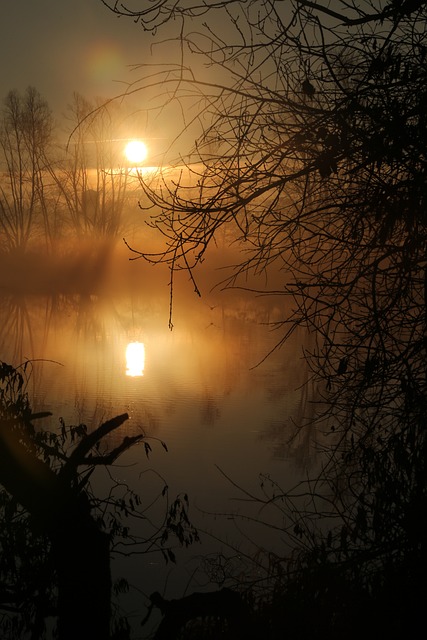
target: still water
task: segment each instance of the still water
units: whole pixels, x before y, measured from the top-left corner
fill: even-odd
[[[282,335],[271,327],[284,315],[281,299],[261,298],[242,292],[211,292],[208,287],[200,299],[193,294],[186,278],[181,279],[174,296],[173,331],[168,330],[169,294],[165,272],[154,282],[153,270],[141,263],[128,265],[120,275],[115,271],[97,293],[44,294],[3,292],[1,308],[0,358],[15,365],[29,359],[33,361],[29,390],[35,409],[53,412],[45,426],[56,430],[61,416],[68,424],[86,423],[89,429],[114,416],[128,411],[130,418],[113,438],[145,432],[153,450],[148,460],[142,447],[135,447],[119,460],[112,473],[114,478],[128,483],[144,497],[155,495],[166,482],[171,498],[180,493],[188,493],[191,519],[200,530],[201,543],[177,553],[177,565],[165,564],[161,556],[154,554],[132,557],[129,563],[119,559],[114,567],[137,587],[137,599],[131,605],[135,611],[148,593],[157,590],[172,598],[203,586],[202,567],[204,554],[219,551],[234,555],[254,536],[253,548],[266,548],[269,542],[229,514],[244,513],[249,501],[238,487],[250,492],[259,492],[260,473],[270,475],[283,487],[291,486],[309,467],[315,455],[315,437],[309,428],[296,438],[294,425],[310,412],[307,400],[307,371],[301,354],[306,335],[297,332],[289,343],[267,356]],[[167,452],[159,442],[166,442]]]

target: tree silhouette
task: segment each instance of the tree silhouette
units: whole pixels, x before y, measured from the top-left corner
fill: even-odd
[[[52,212],[47,216],[47,202],[43,174],[47,167],[47,156],[51,140],[53,124],[52,115],[46,102],[34,87],[28,87],[23,96],[15,90],[9,92],[4,100],[0,115],[0,162],[3,173],[0,189],[0,229],[3,235],[2,244],[7,250],[26,249],[36,222],[41,223],[48,238],[51,234]]]
[[[124,436],[118,445],[109,448],[106,439],[128,419],[127,414],[117,416],[89,432],[85,425],[67,427],[62,421],[57,433],[34,427],[33,422],[50,414],[33,414],[25,388],[28,364],[20,371],[5,363],[0,363],[0,483],[3,488],[0,494],[0,511],[2,518],[0,569],[0,608],[4,614],[0,623],[3,637],[15,638],[28,631],[33,639],[46,637],[46,617],[57,619],[58,636],[61,640],[70,638],[110,638],[112,584],[110,570],[110,557],[121,538],[131,545],[134,552],[158,548],[167,558],[174,559],[170,541],[174,538],[182,544],[190,544],[198,535],[186,516],[187,503],[179,497],[166,509],[164,521],[140,542],[130,534],[126,516],[145,517],[139,496],[125,486],[125,493],[115,493],[113,481],[106,496],[97,496],[91,488],[90,479],[96,469],[111,466],[117,458],[134,445],[143,441],[147,455],[151,448],[143,433],[135,436]],[[168,495],[166,485],[162,496]]]
[[[127,197],[128,175],[123,166],[123,152],[119,150],[116,139],[122,117],[117,104],[105,104],[100,100],[91,103],[78,93],[74,93],[68,112],[71,128],[70,138],[67,144],[66,152],[62,154],[61,160],[51,167],[50,175],[58,191],[65,210],[67,212],[72,233],[81,238],[93,235],[104,237],[115,237],[122,228],[123,222],[123,211]]]
[[[147,223],[164,237],[163,250],[154,254],[144,247],[132,247],[132,257],[168,264],[171,272],[186,270],[198,294],[197,273],[208,251],[225,227],[236,245],[236,259],[222,287],[248,287],[246,278],[264,273],[268,284],[256,292],[284,296],[286,313],[281,324],[284,342],[297,327],[304,327],[314,336],[312,349],[304,352],[321,395],[316,423],[328,438],[323,469],[307,490],[317,505],[295,520],[291,535],[303,547],[296,563],[287,563],[287,596],[308,609],[315,604],[329,633],[339,633],[343,618],[358,617],[366,598],[377,607],[379,629],[387,616],[392,636],[414,627],[425,595],[422,578],[426,563],[424,515],[427,495],[425,448],[427,284],[426,246],[427,94],[427,3],[419,0],[325,4],[302,0],[287,3],[257,0],[214,3],[142,3],[140,11],[115,3],[109,7],[152,31],[179,17],[182,62],[160,67],[157,77],[166,98],[187,114],[195,103],[198,115],[185,121],[188,132],[197,119],[201,132],[188,158],[186,177],[172,179],[165,173],[161,187],[153,189],[141,179],[147,201],[140,205],[148,211]],[[141,69],[140,83],[132,84],[132,92],[154,83],[152,71]],[[358,594],[356,607],[344,606],[345,585],[349,596]],[[330,614],[344,605],[342,619],[331,624]],[[289,495],[283,489],[282,500],[289,506]],[[323,530],[316,529],[321,510]],[[200,60],[208,71],[198,74]],[[265,500],[278,500],[277,490]],[[314,632],[308,620],[306,634]],[[223,16],[217,28],[215,15]]]

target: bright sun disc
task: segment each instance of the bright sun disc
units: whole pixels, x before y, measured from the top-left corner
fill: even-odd
[[[132,140],[126,145],[125,150],[125,155],[128,161],[133,164],[138,164],[142,162],[146,159],[148,151],[146,146],[144,142],[137,140]]]

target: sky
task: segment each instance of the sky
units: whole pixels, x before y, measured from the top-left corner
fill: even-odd
[[[131,19],[119,18],[106,8],[100,0],[3,0],[0,9],[0,55],[2,60],[0,78],[0,100],[13,88],[22,92],[30,85],[34,86],[48,102],[55,115],[64,113],[75,90],[88,98],[98,97],[107,98],[121,92],[121,82],[133,79],[130,66],[146,61],[149,54],[152,37]]]

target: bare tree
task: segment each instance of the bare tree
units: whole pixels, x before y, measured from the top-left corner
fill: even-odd
[[[281,324],[284,341],[301,325],[315,336],[314,347],[305,354],[323,395],[317,421],[331,437],[326,464],[311,492],[326,491],[330,502],[322,513],[339,522],[328,546],[315,543],[310,566],[333,556],[340,568],[352,566],[352,578],[369,591],[361,577],[384,587],[386,566],[396,585],[399,572],[410,593],[418,598],[421,581],[417,566],[426,567],[425,546],[410,515],[427,507],[427,485],[423,457],[425,449],[427,282],[426,244],[427,98],[427,2],[418,0],[325,3],[303,0],[288,2],[258,0],[215,3],[185,2],[141,3],[139,11],[117,2],[108,6],[117,13],[131,17],[149,31],[178,23],[182,57],[179,63],[158,68],[157,81],[162,97],[188,115],[185,127],[190,128],[197,119],[201,133],[188,156],[185,179],[165,175],[160,189],[141,182],[150,204],[147,222],[164,237],[164,250],[154,254],[146,247],[132,247],[133,257],[169,264],[172,289],[175,270],[186,270],[198,294],[197,273],[205,255],[223,228],[232,229],[237,259],[223,287],[245,287],[249,274],[275,275],[275,286],[260,288],[259,293],[285,296],[287,313]],[[295,523],[294,538],[302,537],[306,550],[315,538],[309,530],[309,513]],[[128,88],[133,93],[155,82],[152,69],[142,70],[140,80]],[[214,18],[217,12],[223,18],[217,27]]]
[[[120,130],[119,110],[116,104],[103,105],[100,101],[94,105],[75,92],[70,108],[72,132],[62,162],[52,169],[52,176],[59,188],[71,228],[80,238],[94,233],[103,237],[114,236],[121,230],[123,209],[126,199],[126,190],[128,182],[128,173],[124,165],[123,150],[118,147],[117,137]]]
[[[0,228],[3,233],[3,242],[7,248],[16,248],[25,249],[28,243],[36,222],[49,228],[49,218],[46,213],[45,175],[47,152],[51,140],[52,126],[52,116],[47,104],[34,87],[29,87],[22,96],[16,91],[11,91],[5,99],[1,115],[0,138],[0,163],[2,174],[0,189]]]

